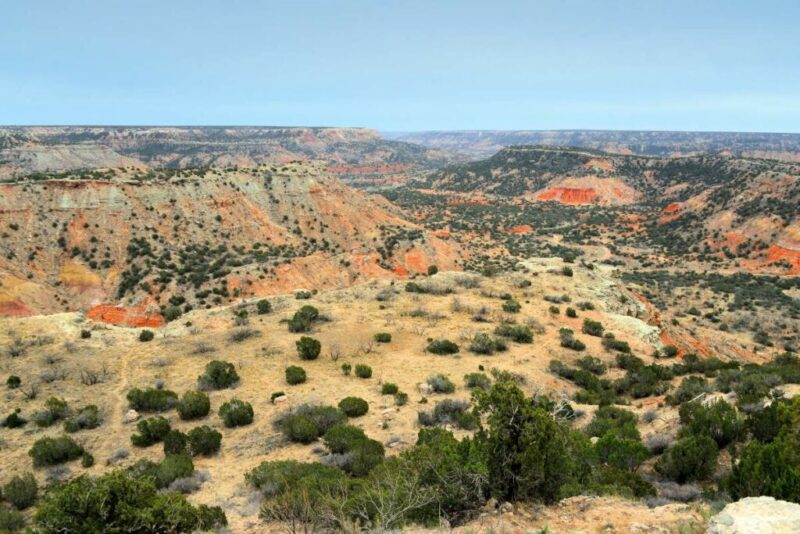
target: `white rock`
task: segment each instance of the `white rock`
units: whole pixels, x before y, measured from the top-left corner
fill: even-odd
[[[281,395],[272,400],[274,404],[277,404],[285,402],[289,399],[288,398],[286,395]]]
[[[123,418],[123,423],[126,423],[125,424],[134,422],[138,420],[140,416],[138,412],[135,410],[131,409],[126,412],[126,413]]]
[[[748,497],[727,505],[722,511],[710,520],[707,534],[795,534],[800,533],[800,505],[778,500],[771,497]]]

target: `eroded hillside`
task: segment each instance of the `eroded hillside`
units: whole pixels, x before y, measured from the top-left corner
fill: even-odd
[[[433,264],[451,270],[461,262],[457,246],[406,220],[399,210],[383,199],[349,188],[326,172],[324,164],[297,163],[279,167],[263,166],[238,170],[194,170],[148,173],[124,169],[0,184],[0,226],[2,233],[0,268],[0,309],[4,315],[26,315],[88,309],[96,305],[134,306],[147,322],[169,305],[180,310],[223,304],[245,296],[277,294],[303,288],[346,287],[361,279],[424,272]]]
[[[282,164],[296,160],[323,160],[343,176],[364,178],[363,174],[383,174],[392,169],[407,169],[442,164],[449,159],[444,153],[409,143],[383,139],[376,131],[362,128],[219,127],[136,127],[70,126],[66,127],[0,127],[0,179],[37,173],[135,166],[141,169],[252,166],[265,163]]]
[[[527,208],[532,203],[556,202],[568,206],[588,206],[584,213],[589,219],[604,220],[606,242],[631,254],[640,255],[649,249],[655,262],[684,261],[716,262],[715,257],[733,269],[794,275],[800,272],[800,168],[796,164],[767,160],[705,155],[679,158],[654,158],[610,154],[582,149],[547,147],[512,147],[499,152],[487,160],[448,167],[432,173],[417,186],[420,193],[451,194],[452,204],[514,204]],[[535,215],[508,220],[508,227],[528,226],[539,229],[542,221]],[[586,225],[573,219],[568,228],[573,233],[586,232]],[[546,214],[550,208],[528,210]]]
[[[729,132],[635,131],[571,130],[545,131],[487,131],[442,131],[399,133],[389,137],[428,147],[461,154],[475,159],[486,158],[504,148],[515,145],[572,146],[617,153],[664,157],[694,155],[706,153],[735,155],[739,156],[780,159],[796,162],[800,160],[800,135],[785,133]]]

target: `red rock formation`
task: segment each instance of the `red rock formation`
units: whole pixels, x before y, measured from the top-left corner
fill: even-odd
[[[594,189],[589,188],[585,189],[581,188],[557,187],[553,187],[539,193],[536,198],[537,200],[546,201],[554,200],[565,204],[576,205],[582,205],[591,204],[598,195]]]
[[[5,317],[25,317],[33,314],[32,310],[23,303],[16,299],[6,299],[0,298],[0,316]]]
[[[159,313],[148,311],[148,306],[144,305],[128,308],[109,305],[99,305],[90,309],[86,314],[86,318],[99,322],[129,327],[151,327],[156,328],[165,325],[164,317]]]
[[[793,250],[776,244],[771,246],[767,250],[767,263],[770,264],[782,261],[791,264],[791,268],[787,274],[792,275],[800,274],[800,250]]]
[[[522,235],[530,233],[533,231],[533,227],[527,224],[522,224],[524,225],[519,225],[512,227],[508,229],[508,233],[514,235]]]

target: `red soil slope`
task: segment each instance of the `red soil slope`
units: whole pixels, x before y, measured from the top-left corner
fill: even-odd
[[[554,200],[565,204],[576,205],[580,205],[591,204],[598,195],[594,189],[586,189],[562,187],[553,187],[545,190],[538,194],[536,200],[547,201]]]

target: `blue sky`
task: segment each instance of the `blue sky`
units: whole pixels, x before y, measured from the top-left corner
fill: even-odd
[[[389,131],[445,129],[636,129],[800,132],[800,1],[680,0],[426,1],[84,0],[0,0],[0,124],[202,124],[367,126]]]

